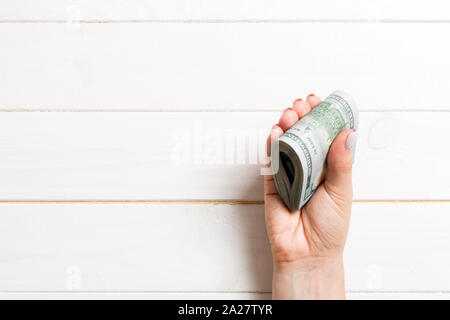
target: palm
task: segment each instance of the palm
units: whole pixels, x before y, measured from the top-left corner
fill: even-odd
[[[340,249],[340,244],[345,241],[346,232],[339,232],[346,229],[345,227],[348,223],[342,213],[343,209],[332,199],[325,189],[324,185],[321,185],[310,200],[303,208],[292,213],[289,211],[278,194],[266,196],[266,220],[269,237],[275,249],[275,254],[289,254],[290,257],[300,258],[304,256],[320,256],[322,252],[331,249]]]

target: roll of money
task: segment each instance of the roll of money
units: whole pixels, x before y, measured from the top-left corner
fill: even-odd
[[[339,133],[346,129],[358,129],[359,118],[357,105],[352,97],[344,91],[338,90],[329,95],[326,99],[296,123],[271,145],[271,165],[276,187],[279,194],[290,211],[298,210],[306,204],[325,177],[327,155],[332,142]]]

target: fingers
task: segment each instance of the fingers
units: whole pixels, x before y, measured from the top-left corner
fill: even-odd
[[[356,134],[355,130],[345,130],[336,137],[333,142],[328,153],[327,163],[328,169],[325,181],[325,186],[331,197],[333,197],[336,202],[345,202],[347,203],[352,200],[352,149],[354,146],[354,138]]]
[[[295,100],[293,104],[293,108],[297,113],[300,119],[308,113],[322,102],[321,99],[314,94],[310,94],[309,96],[308,94],[306,101],[299,99]]]
[[[313,94],[309,94],[306,101],[299,99],[295,100],[293,104],[292,108],[288,108],[284,110],[281,116],[278,124],[273,127],[270,135],[267,140],[267,154],[270,156],[271,141],[278,139],[281,135],[291,127],[300,119],[308,113],[315,107],[321,103],[321,99]]]
[[[282,114],[279,121],[279,126],[284,132],[288,129],[293,125],[299,120],[299,116],[295,110],[291,108],[287,108]]]
[[[308,94],[307,100],[308,104],[312,107],[310,108],[315,108],[317,106],[322,102],[321,99],[314,94],[310,94],[309,96]]]
[[[299,117],[299,119],[301,118],[311,111],[311,107],[309,103],[301,99],[296,99],[293,104],[293,108],[297,113]]]
[[[271,142],[276,140],[283,135],[284,131],[281,129],[279,125],[274,125],[271,130],[271,132],[267,139],[266,148],[267,155],[270,156],[271,150]]]
[[[267,154],[270,158],[271,148],[271,143],[276,140],[283,135],[283,131],[278,125],[274,125],[271,130],[271,132],[267,140],[267,144],[266,148]],[[273,179],[273,175],[264,175],[264,192],[265,196],[276,195],[278,195]]]

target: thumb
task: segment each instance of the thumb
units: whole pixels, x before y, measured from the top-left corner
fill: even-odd
[[[325,187],[332,198],[337,202],[348,201],[352,201],[352,149],[354,149],[356,144],[356,130],[344,130],[335,138],[328,153],[327,162],[328,169],[325,181]]]

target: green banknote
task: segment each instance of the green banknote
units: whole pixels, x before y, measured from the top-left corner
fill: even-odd
[[[324,178],[326,171],[326,160],[328,151],[335,137],[342,131],[346,129],[358,129],[358,108],[352,97],[344,91],[339,90],[332,93],[319,105],[301,119],[272,144],[271,161],[275,184],[278,192],[288,208],[292,211],[300,209],[312,196]]]

